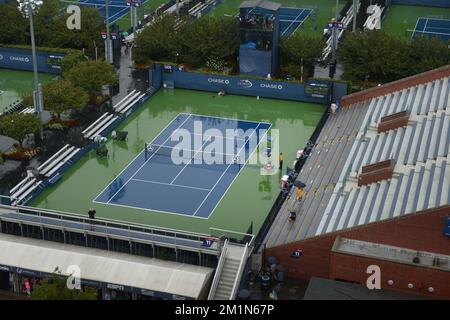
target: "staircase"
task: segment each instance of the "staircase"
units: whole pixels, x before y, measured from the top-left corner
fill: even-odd
[[[225,240],[212,286],[207,300],[233,300],[236,296],[241,277],[250,251],[247,243],[245,246],[229,243],[227,239]]]

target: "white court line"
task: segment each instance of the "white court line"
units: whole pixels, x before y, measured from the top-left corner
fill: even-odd
[[[187,162],[183,168],[182,168],[171,182],[170,184],[172,185],[173,183],[184,170],[192,161],[195,157],[196,154],[203,150],[203,148],[205,145],[209,140],[206,140],[199,149],[195,151],[194,155],[193,155],[188,163]]]
[[[109,199],[107,203],[110,203],[111,200],[125,187],[130,180],[134,178],[139,171],[151,160],[156,153],[162,146],[160,146],[142,165],[136,170],[133,174],[117,192]],[[188,116],[183,122],[182,124],[177,127],[178,128],[179,128],[192,116]],[[172,136],[172,134],[170,134],[168,138],[163,142],[163,144],[167,142]],[[144,153],[148,151],[144,149]]]
[[[248,162],[256,151],[257,151],[260,144],[263,140],[269,131],[272,126],[271,124],[270,126],[263,135],[258,142],[258,144],[251,154],[250,155],[245,163],[240,169],[223,194],[209,214],[207,218],[209,218],[215,210],[220,203],[227,192],[239,175],[242,170],[244,169]]]
[[[146,152],[145,148],[144,150],[139,153],[126,165],[124,169],[122,169],[116,177],[114,177],[112,181],[99,193],[95,199],[96,199],[104,193],[108,187],[109,188],[114,181],[135,161],[143,152]],[[156,140],[164,131],[168,129],[168,128],[174,121],[178,119],[181,114],[190,116],[190,114],[186,113],[180,113],[169,122],[159,133],[159,134],[150,141],[149,144],[152,144],[154,140]],[[170,137],[172,134],[171,132]],[[104,202],[99,202],[102,203]]]
[[[206,220],[210,217],[206,217],[208,218],[198,216],[198,217],[193,215],[193,213],[187,213],[185,214],[167,211],[154,209],[150,209],[142,207],[138,207],[113,203],[107,203],[99,201],[94,200],[93,203],[101,204],[104,205],[121,207],[131,209],[142,210],[146,211],[153,212],[168,214],[186,217],[189,218],[193,218]]]
[[[417,28],[418,24],[421,19],[426,19],[424,18],[420,17],[422,18],[418,18],[415,25],[414,29],[412,33],[411,39],[413,39],[416,32],[417,30],[418,32]]]
[[[133,178],[132,181],[136,181],[148,183],[153,184],[157,184],[171,186],[179,187],[183,188],[196,189],[206,191],[210,191],[210,189],[203,188],[191,186],[177,184],[169,183],[158,182],[156,181],[145,180]]]
[[[249,120],[242,120],[230,118],[224,117],[212,116],[208,116],[204,115],[196,114],[191,113],[190,115],[195,116],[206,118],[214,118],[218,119],[231,120],[235,122],[242,122],[257,123],[258,125],[261,124],[266,124],[271,125],[271,123],[262,122]]]
[[[195,212],[194,215],[195,216],[204,203],[220,181],[227,171],[232,164],[231,162],[216,182],[210,191],[206,196],[200,205]],[[254,129],[252,133],[249,137],[249,141],[251,137],[254,133],[255,133],[260,125],[259,123],[255,129]],[[245,146],[247,144],[244,144],[241,148],[237,154],[238,155],[239,155]],[[240,171],[242,168],[238,171],[240,172]],[[245,166],[244,164],[243,168]],[[211,213],[210,211],[210,213],[209,216]]]
[[[289,29],[294,23],[295,22],[300,22],[299,27],[303,22],[304,20],[301,21],[297,20],[303,13],[306,10],[304,9],[300,12],[301,13],[297,15],[294,20],[292,20],[291,24],[286,28],[282,34],[283,37]],[[299,28],[297,28],[291,33],[296,32],[294,31],[298,29]]]

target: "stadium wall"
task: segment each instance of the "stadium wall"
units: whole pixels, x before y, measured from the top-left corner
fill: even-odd
[[[31,50],[14,48],[0,47],[0,68],[5,68],[9,69],[29,71],[33,71],[32,53]],[[53,64],[48,62],[52,61],[56,62],[65,56],[65,54],[39,51],[35,54],[37,54],[37,58],[38,72],[49,73],[54,74],[58,74],[62,71],[60,65],[55,63]]]
[[[152,84],[158,84],[162,83],[163,87],[168,88],[172,87],[213,92],[218,92],[223,89],[227,94],[231,94],[288,100],[300,101],[313,103],[328,104],[332,98],[339,99],[347,93],[347,83],[335,82],[324,80],[310,80],[303,83],[258,79],[253,77],[231,76],[203,73],[189,72],[181,70],[177,67],[172,65],[167,65],[155,64],[150,70],[150,78]],[[317,92],[309,93],[304,90],[322,87],[328,88],[326,94]],[[333,98],[329,95],[335,95]]]
[[[338,265],[332,265],[332,248],[337,236],[353,239],[418,250],[450,255],[450,238],[444,235],[445,216],[449,213],[450,205],[442,207],[383,221],[373,223],[292,243],[284,245],[266,249],[266,256],[275,256],[279,264],[285,267],[286,275],[290,277],[308,280],[313,276],[333,279],[334,274],[338,273]],[[354,270],[345,277],[339,272],[340,279],[351,281],[360,277],[367,277],[366,270],[357,269],[356,264]],[[298,259],[291,258],[292,252],[299,249],[303,251],[303,255]],[[415,281],[429,284],[429,278],[422,278]],[[425,291],[415,292],[426,295],[434,295]],[[433,286],[438,287],[440,281],[436,280]],[[450,299],[450,290],[444,295]],[[401,274],[409,271],[406,269],[399,271]],[[356,273],[363,271],[363,275]],[[428,272],[434,272],[430,268]]]
[[[342,97],[341,102],[341,106],[343,107],[355,104],[355,103],[364,101],[390,93],[396,91],[411,87],[424,83],[445,77],[450,76],[450,65],[446,65],[446,66],[422,73],[408,77],[403,79],[388,83],[381,86],[372,88]]]
[[[397,5],[414,5],[421,6],[440,7],[449,7],[449,5],[448,0],[392,0],[392,4]]]

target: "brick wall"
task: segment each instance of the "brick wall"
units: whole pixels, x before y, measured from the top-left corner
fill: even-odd
[[[340,279],[360,283],[364,285],[370,275],[366,273],[368,265],[376,265],[380,267],[381,281],[381,288],[419,295],[427,296],[433,298],[445,298],[450,299],[450,273],[436,269],[426,268],[387,261],[332,252],[330,262],[330,279]],[[393,285],[388,284],[388,280],[393,280]],[[429,286],[433,288],[433,292],[428,291]],[[409,283],[413,284],[413,288],[408,288]]]
[[[341,98],[341,106],[347,106],[373,98],[406,88],[414,86],[441,78],[450,76],[450,65],[446,65],[446,66],[409,77],[385,84],[381,86],[372,88],[348,95]]]
[[[446,214],[450,214],[450,206],[447,206],[408,215],[398,218],[386,220],[325,235],[272,248],[267,249],[266,256],[275,256],[280,264],[284,265],[286,271],[286,275],[290,277],[304,279],[308,280],[312,276],[330,278],[331,252],[332,247],[337,236],[359,240],[366,241],[407,248],[420,251],[426,251],[450,255],[450,238],[444,236],[443,232],[444,228],[444,219]],[[300,248],[303,252],[303,256],[297,260],[290,257],[291,253]]]

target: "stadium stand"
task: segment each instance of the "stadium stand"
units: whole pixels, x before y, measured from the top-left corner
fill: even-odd
[[[146,94],[136,90],[133,90],[125,97],[121,100],[115,105],[113,107],[114,113],[105,113],[93,123],[82,132],[85,138],[92,140],[97,136],[101,135],[106,130],[121,116],[126,116],[127,112],[141,100]]]
[[[418,212],[450,204],[450,160],[449,156],[450,142],[450,65],[430,73],[426,73],[399,81],[361,93],[345,97],[337,114],[330,116],[320,135],[312,152],[299,174],[298,179],[306,184],[305,194],[298,204],[296,200],[295,189],[291,191],[264,240],[268,248],[278,246],[350,228]],[[362,185],[358,183],[364,174],[371,170],[376,181]],[[403,120],[397,128],[394,121],[382,131],[379,124],[399,116]],[[290,208],[296,208],[297,218],[293,223],[289,218]],[[386,180],[383,176],[390,165],[393,169]]]

